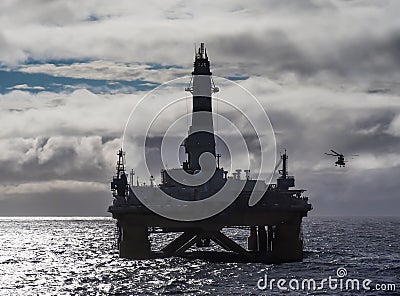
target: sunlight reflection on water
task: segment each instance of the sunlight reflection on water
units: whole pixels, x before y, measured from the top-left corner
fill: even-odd
[[[171,295],[241,295],[262,294],[257,288],[257,282],[267,271],[271,278],[308,278],[313,277],[317,279],[334,275],[338,267],[343,266],[355,277],[399,284],[400,264],[400,218],[306,218],[304,224],[304,232],[306,256],[304,262],[278,265],[226,263],[211,263],[201,260],[188,260],[180,258],[172,258],[140,261],[120,259],[115,249],[115,221],[109,218],[70,218],[29,217],[7,218],[2,217],[0,221],[1,250],[0,255],[0,295],[9,295]],[[231,235],[245,243],[246,235],[240,230],[229,230]],[[164,244],[166,239],[160,236],[153,236],[152,241],[155,246]],[[335,291],[325,291],[324,295],[336,295]],[[279,291],[271,291],[277,295]]]

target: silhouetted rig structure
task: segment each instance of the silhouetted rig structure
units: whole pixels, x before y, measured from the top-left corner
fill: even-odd
[[[218,91],[212,81],[209,62],[203,42],[195,56],[192,86],[186,89],[193,94],[192,124],[184,144],[188,159],[183,162],[182,168],[162,170],[162,183],[156,186],[152,177],[150,186],[135,185],[132,177],[129,183],[125,167],[123,150],[118,151],[117,173],[110,185],[114,199],[108,210],[117,221],[119,232],[118,242],[120,258],[143,259],[178,256],[219,261],[277,263],[299,261],[303,260],[303,244],[301,228],[302,219],[312,208],[303,194],[304,190],[291,189],[295,183],[294,177],[287,174],[287,153],[281,154],[282,168],[276,184],[267,184],[262,180],[251,179],[249,170],[245,170],[246,178],[240,178],[241,171],[237,170],[232,177],[218,165],[220,155],[215,153],[215,140],[212,115],[212,92]],[[166,218],[151,211],[139,201],[134,192],[151,195],[155,189],[160,189],[169,195],[182,200],[198,200],[207,198],[222,188],[228,181],[243,185],[239,195],[231,205],[217,215],[198,221],[179,221]],[[192,175],[197,174],[201,168],[199,163],[200,157],[205,152],[211,153],[216,160],[212,177],[203,185],[189,186],[178,183],[171,177],[174,171],[181,170]],[[174,232],[179,233],[178,237],[158,250],[152,249],[149,239],[150,232],[170,233]],[[248,229],[247,249],[243,247],[233,239],[224,234],[222,230],[230,227]],[[254,206],[249,206],[249,198],[255,188],[265,191],[260,201]],[[227,252],[200,251],[211,245],[211,241],[222,247]],[[198,248],[199,251],[188,251],[192,246]]]

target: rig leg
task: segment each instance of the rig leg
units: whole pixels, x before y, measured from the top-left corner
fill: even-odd
[[[300,230],[301,220],[296,219],[294,220],[285,222],[276,226],[275,231],[275,236],[273,240],[273,252],[274,256],[277,260],[281,260],[286,262],[293,261],[301,261],[303,258],[303,244],[302,240],[300,236]]]
[[[256,251],[258,250],[257,245],[257,233],[256,228],[255,226],[251,226],[250,229],[250,234],[247,241],[248,243],[248,250],[251,251]]]
[[[139,226],[134,226],[136,227],[123,225],[121,226],[122,234],[119,246],[119,253],[121,258],[136,259],[146,259],[151,258],[151,250],[150,243],[148,237],[148,232],[147,227]]]

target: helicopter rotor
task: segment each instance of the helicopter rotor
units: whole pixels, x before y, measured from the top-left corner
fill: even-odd
[[[329,150],[332,152],[333,152],[335,156],[343,156],[343,154],[337,152],[331,149]]]

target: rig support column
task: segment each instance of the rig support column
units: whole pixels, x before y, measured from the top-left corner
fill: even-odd
[[[124,224],[126,225],[121,225],[122,234],[120,244],[119,243],[120,248],[119,252],[121,258],[134,259],[147,259],[151,258],[151,250],[150,243],[148,237],[148,231],[147,227],[143,226],[133,226]]]
[[[301,261],[303,258],[303,243],[300,234],[301,219],[293,219],[295,220],[285,222],[276,226],[275,231],[275,236],[273,240],[273,254],[276,259],[281,260],[285,260],[285,262],[296,261]]]
[[[251,251],[256,251],[258,250],[257,243],[257,233],[256,226],[251,226],[250,229],[250,233],[248,239],[248,250]]]

